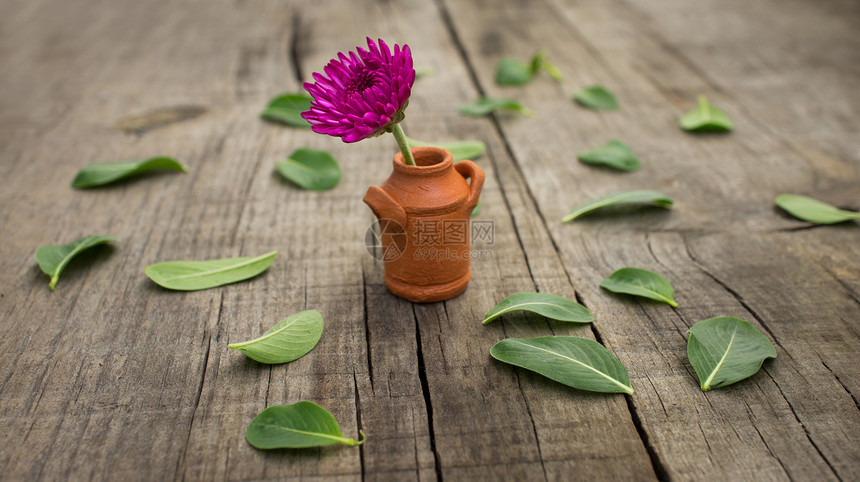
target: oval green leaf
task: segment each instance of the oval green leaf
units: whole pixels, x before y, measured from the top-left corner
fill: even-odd
[[[78,172],[72,183],[72,188],[83,189],[101,186],[142,173],[157,170],[169,170],[187,172],[186,167],[171,157],[154,157],[149,159],[141,160],[93,164],[85,167]]]
[[[643,203],[651,203],[661,207],[669,207],[673,204],[672,200],[660,192],[651,190],[636,190],[609,194],[584,203],[575,207],[571,213],[562,219],[562,223],[566,223],[587,214],[602,208],[619,205]]]
[[[608,278],[601,281],[600,286],[608,291],[644,297],[666,303],[674,307],[678,306],[674,299],[674,291],[671,284],[659,274],[639,268],[625,267],[616,271]]]
[[[482,207],[482,199],[479,197],[478,201],[473,209],[473,210],[470,216],[473,217],[477,216],[480,214]]]
[[[698,322],[687,331],[690,335],[687,345],[688,357],[698,377],[702,391],[729,385],[754,375],[760,368],[765,359],[777,357],[775,347],[761,332],[748,322],[734,317],[719,317]]]
[[[322,334],[324,325],[322,316],[317,310],[307,310],[290,316],[278,323],[259,338],[245,342],[229,344],[228,348],[239,350],[252,359],[261,363],[276,364],[294,361],[311,351],[317,344]]]
[[[617,109],[619,105],[617,99],[610,91],[603,87],[598,85],[594,85],[582,89],[574,95],[574,100],[581,105],[585,107],[597,110],[612,110]]]
[[[806,196],[791,194],[780,194],[775,199],[775,204],[779,207],[798,219],[818,224],[833,224],[853,220],[860,219],[860,213],[843,210],[831,205]]]
[[[37,261],[42,271],[51,277],[49,285],[50,289],[54,291],[60,275],[71,259],[81,252],[87,249],[110,242],[116,241],[116,239],[108,236],[96,235],[90,235],[67,244],[63,245],[46,245],[38,248],[35,255]]]
[[[453,158],[453,162],[458,162],[464,160],[474,160],[480,157],[486,150],[486,146],[482,141],[476,140],[471,140],[448,142],[430,143],[413,139],[407,137],[407,141],[410,147],[415,147],[430,146],[445,149],[451,152]]]
[[[505,298],[486,314],[482,324],[486,324],[506,313],[523,310],[536,313],[551,319],[568,322],[584,323],[593,322],[593,316],[585,306],[563,297],[557,295],[546,293],[520,292]]]
[[[431,67],[424,66],[426,67],[414,67],[415,73],[415,80],[434,75],[434,69]]]
[[[301,117],[301,113],[310,109],[312,97],[302,93],[286,93],[278,96],[271,100],[267,106],[260,114],[262,118],[268,121],[279,123],[295,127],[310,128],[310,124],[303,118]]]
[[[524,85],[531,81],[534,72],[532,67],[523,62],[511,57],[505,57],[498,62],[495,76],[495,80],[498,85],[507,86],[513,86]]]
[[[587,164],[604,166],[624,171],[633,171],[637,170],[641,167],[641,163],[627,144],[618,140],[611,140],[606,143],[598,147],[578,155],[578,159],[582,162]]]
[[[558,382],[578,389],[597,392],[633,394],[628,372],[618,359],[602,345],[590,339],[566,336],[550,336],[527,339],[509,338],[501,341],[491,348],[491,355],[499,361],[531,370]]]
[[[356,440],[344,437],[338,423],[328,411],[316,404],[306,401],[301,401],[291,405],[281,405],[269,407],[256,416],[249,425],[246,431],[246,438],[251,445],[259,449],[300,448],[326,446],[338,443],[353,446],[361,445],[365,440],[363,432],[359,431],[362,440]]]
[[[464,115],[479,117],[488,115],[496,111],[513,111],[528,116],[532,115],[532,111],[524,107],[516,99],[506,99],[498,98],[484,97],[473,103],[464,105],[459,108],[459,112]]]
[[[311,190],[326,190],[334,188],[339,182],[342,176],[342,172],[336,160],[326,151],[307,148],[300,148],[293,152],[286,160],[277,162],[276,166],[280,174],[288,180],[303,188]]]
[[[533,55],[531,62],[531,69],[533,74],[537,74],[541,70],[545,71],[558,82],[563,82],[563,76],[560,70],[552,63],[547,58],[547,52],[542,50]]]
[[[277,250],[257,257],[241,257],[202,261],[174,261],[158,263],[148,266],[145,270],[146,275],[157,284],[168,289],[184,291],[193,291],[207,289],[248,279],[256,276],[265,271],[272,263],[277,255]]]
[[[733,127],[733,123],[725,112],[709,103],[703,94],[698,97],[698,106],[686,114],[680,120],[680,127],[686,131],[701,132],[709,131],[713,132],[730,131]]]

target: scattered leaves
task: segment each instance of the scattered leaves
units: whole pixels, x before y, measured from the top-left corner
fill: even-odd
[[[301,113],[310,109],[312,99],[309,95],[302,93],[284,93],[272,99],[260,115],[265,120],[295,127],[310,128],[310,124],[303,118],[301,117]]]
[[[603,280],[600,284],[602,288],[615,293],[621,293],[644,297],[663,302],[675,307],[679,306],[674,299],[674,290],[671,284],[659,274],[639,268],[625,267],[616,271],[609,277]]]
[[[308,401],[301,401],[295,404],[273,406],[264,410],[253,419],[246,431],[246,438],[251,445],[258,449],[301,448],[325,446],[337,443],[353,446],[361,445],[365,440],[363,432],[359,431],[361,435],[361,440],[356,440],[344,437],[338,423],[328,411],[318,405]]]
[[[415,73],[415,80],[422,78],[431,76],[435,73],[433,67],[414,67]]]
[[[860,213],[843,210],[831,205],[806,196],[791,194],[780,194],[775,199],[775,204],[779,207],[798,219],[818,224],[833,224],[847,221],[860,219]]]
[[[777,357],[775,347],[761,332],[748,322],[734,317],[719,317],[698,322],[688,330],[689,336],[687,347],[688,357],[698,377],[703,391],[726,386],[754,375],[760,368],[765,359]]]
[[[495,80],[498,85],[507,86],[513,86],[524,85],[531,81],[534,76],[542,70],[545,71],[557,81],[560,82],[564,79],[559,69],[547,59],[547,52],[542,50],[534,54],[530,62],[526,63],[511,57],[504,57],[498,62],[496,70]]]
[[[559,69],[547,59],[548,54],[545,50],[541,50],[532,57],[531,64],[531,69],[533,74],[537,74],[541,70],[545,71],[558,82],[563,82],[563,76]]]
[[[506,313],[523,310],[536,313],[551,319],[568,322],[587,323],[593,321],[593,316],[587,308],[580,304],[568,299],[554,294],[529,292],[520,292],[505,298],[486,314],[482,324],[486,324]]]
[[[277,255],[277,250],[257,257],[244,257],[228,258],[204,261],[174,261],[158,263],[148,266],[145,270],[146,275],[157,284],[168,289],[186,291],[193,291],[207,289],[248,279],[256,276],[265,271],[272,263]]]
[[[63,245],[46,245],[38,248],[35,255],[37,261],[42,271],[51,277],[49,285],[50,289],[54,291],[60,275],[68,263],[78,254],[87,249],[110,242],[116,241],[116,239],[111,237],[99,235],[90,235],[67,244]]]
[[[680,124],[681,128],[687,131],[700,132],[723,132],[732,130],[734,124],[725,112],[709,103],[703,94],[698,97],[698,106],[686,114],[680,120]]]
[[[596,110],[612,110],[617,109],[619,105],[617,100],[613,93],[603,87],[598,85],[594,85],[582,89],[574,95],[574,100],[582,106]]]
[[[265,333],[261,337],[245,342],[229,344],[228,348],[239,350],[252,359],[261,363],[272,364],[278,364],[294,361],[311,351],[317,344],[322,334],[324,325],[322,316],[317,310],[307,310],[287,317]]]
[[[171,157],[153,157],[143,160],[103,163],[89,165],[80,170],[72,182],[72,188],[83,189],[101,186],[142,173],[158,170],[169,170],[187,172],[186,167]]]
[[[641,163],[627,144],[618,140],[610,140],[607,143],[578,155],[580,161],[587,164],[604,166],[628,172],[637,170],[641,167]]]
[[[513,338],[504,339],[492,347],[491,355],[499,361],[531,370],[558,382],[578,389],[599,392],[633,394],[633,389],[630,384],[628,372],[618,359],[601,344],[589,339],[569,336],[550,336],[527,339]]]
[[[562,223],[566,223],[594,211],[607,207],[627,204],[644,203],[651,203],[661,207],[672,207],[673,201],[660,192],[649,190],[637,190],[608,194],[579,205],[573,209],[571,213],[562,219]]]
[[[482,207],[482,198],[479,197],[478,201],[471,214],[470,217],[474,217],[479,215],[481,211]]]
[[[513,111],[528,116],[532,115],[532,111],[524,107],[516,99],[508,99],[485,97],[473,103],[464,105],[459,108],[459,112],[464,115],[479,117],[488,115],[496,111]]]
[[[329,152],[308,148],[301,148],[296,150],[285,160],[276,163],[277,170],[284,178],[305,189],[312,190],[326,190],[334,188],[341,180],[342,172],[337,162]]]
[[[498,85],[509,86],[523,85],[531,81],[533,75],[533,71],[531,66],[517,59],[510,57],[504,57],[498,62],[495,76],[495,80]]]
[[[433,143],[416,140],[407,137],[407,141],[410,147],[417,147],[430,146],[445,149],[452,152],[453,162],[458,162],[464,160],[474,160],[480,157],[486,150],[486,146],[482,141],[476,140],[470,140],[447,142],[441,142]]]

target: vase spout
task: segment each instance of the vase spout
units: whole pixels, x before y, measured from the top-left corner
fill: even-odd
[[[376,186],[370,186],[363,200],[371,209],[376,217],[380,220],[387,219],[393,220],[405,227],[407,222],[406,212],[400,204],[381,188]]]

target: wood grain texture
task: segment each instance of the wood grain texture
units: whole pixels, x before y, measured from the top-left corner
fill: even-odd
[[[847,208],[860,209],[860,154],[857,150],[859,14],[849,2],[716,2],[536,1],[283,2],[272,0],[79,4],[49,0],[10,0],[0,25],[0,212],[0,469],[3,479],[166,480],[519,480],[668,479],[855,480],[860,474],[860,267],[858,223],[814,228],[773,209],[772,197],[785,191],[811,195]],[[388,176],[395,143],[388,137],[353,144],[260,121],[258,111],[277,93],[296,90],[333,55],[363,42],[365,34],[411,45],[417,66],[434,68],[435,75],[417,80],[404,127],[411,137],[429,141],[481,139],[489,149],[477,162],[487,174],[480,220],[494,222],[494,243],[474,245],[488,256],[472,261],[473,279],[465,295],[446,302],[415,306],[386,292],[381,264],[366,253],[362,238],[374,218],[360,197]],[[503,337],[581,335],[603,342],[627,366],[636,393],[630,397],[584,393],[490,359],[489,348]],[[736,316],[754,323],[776,344],[779,357],[746,382],[703,394],[685,354],[686,328],[712,316]],[[243,440],[248,422],[266,406],[311,400],[332,411],[347,436],[368,435],[364,446],[261,452]],[[143,276],[144,267],[159,261],[257,255],[274,249],[281,253],[267,272],[251,281],[199,292],[179,293],[160,289]],[[286,316],[307,308],[321,311],[326,328],[316,349],[293,363],[268,367],[252,361],[226,345],[258,336]],[[68,183],[86,163],[170,154],[191,168],[188,174],[155,175],[97,190],[74,191]],[[520,312],[481,326],[484,313],[512,292],[538,290],[578,299],[596,314],[593,326],[572,326]],[[273,164],[300,146],[330,150],[340,162],[344,180],[330,192],[303,191],[280,179]],[[677,201],[673,210],[625,210],[561,225],[558,221],[577,203],[607,192],[643,188],[660,189]],[[674,283],[679,309],[601,291],[598,282],[627,264],[657,271]],[[91,250],[70,264],[53,294],[32,255],[38,245],[67,242],[95,232],[116,236],[115,246]],[[525,59],[542,47],[566,76],[561,85],[543,74],[525,87],[501,88],[493,84],[494,63],[505,54]],[[702,92],[734,118],[737,130],[726,136],[693,136],[678,130],[677,119]],[[582,166],[574,155],[615,136],[629,143],[644,164],[637,173],[619,174]],[[474,119],[458,116],[457,107],[484,94],[517,97],[537,115]],[[571,103],[573,91],[597,82],[618,94],[621,110],[595,114]]]
[[[782,191],[821,192],[839,205],[855,202],[858,194],[857,155],[830,164],[813,160],[789,141],[796,132],[780,132],[780,123],[770,128],[774,107],[760,104],[766,88],[753,94],[733,88],[757,76],[776,75],[770,68],[743,72],[717,83],[706,76],[714,62],[757,64],[742,47],[719,49],[720,21],[755,36],[754,20],[738,21],[739,5],[726,14],[724,4],[700,7],[701,21],[690,21],[695,15],[654,15],[658,11],[674,12],[670,5],[653,5],[645,14],[622,2],[547,2],[498,9],[491,3],[449,3],[452,22],[482,90],[491,96],[515,95],[538,113],[534,119],[498,118],[498,126],[523,172],[530,191],[582,299],[595,312],[597,333],[629,368],[636,389],[632,406],[665,475],[675,478],[851,479],[856,476],[858,413],[855,392],[843,381],[855,375],[858,307],[849,281],[857,276],[834,274],[808,254],[828,236],[855,242],[831,243],[829,249],[856,253],[857,226],[841,226],[827,234],[821,229],[794,232],[799,223],[773,210],[772,197]],[[705,394],[699,391],[685,352],[686,329],[698,320],[729,314],[750,320],[776,341],[780,358],[747,384]],[[678,202],[672,211],[648,210],[620,212],[563,225],[557,222],[574,204],[607,192],[640,188],[660,188]],[[675,286],[679,310],[608,294],[596,288],[599,281],[621,266],[638,266],[666,274]],[[537,48],[546,48],[567,77],[561,90],[546,78],[516,90],[493,85],[493,64],[502,53],[526,58]],[[633,174],[607,174],[565,159],[613,136],[629,143],[645,162],[642,170]],[[738,127],[730,136],[692,136],[677,129],[677,119],[702,91],[731,113]],[[556,90],[570,91],[598,82],[620,94],[621,111],[597,114],[559,102]],[[835,78],[857,77],[850,67],[851,51],[827,55]],[[766,45],[775,62],[784,57],[797,61],[790,47],[770,40]],[[834,82],[831,86],[855,109],[860,97]],[[546,18],[541,29],[521,30],[522,18]],[[802,105],[791,88],[766,94]],[[689,36],[712,48],[693,50],[685,41]],[[713,29],[711,38],[702,39],[699,24]],[[849,255],[833,254],[857,269]],[[786,17],[785,33],[797,23]],[[777,73],[787,78],[792,72],[786,67]],[[811,97],[804,100],[807,108],[817,104]],[[809,132],[819,129],[807,118]],[[497,36],[499,30],[517,34]]]

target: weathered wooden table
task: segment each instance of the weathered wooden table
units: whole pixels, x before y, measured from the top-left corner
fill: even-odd
[[[860,474],[860,228],[857,223],[816,227],[789,217],[772,205],[778,192],[807,194],[847,208],[860,209],[860,12],[852,1],[670,2],[665,0],[360,2],[251,0],[191,2],[6,0],[0,20],[0,330],[0,477],[7,479],[327,479],[350,480],[591,479],[858,480]],[[436,72],[417,81],[405,124],[408,134],[421,140],[481,139],[489,148],[478,162],[488,174],[480,219],[494,224],[491,256],[473,261],[473,279],[466,294],[447,302],[414,306],[386,292],[379,263],[366,253],[363,238],[373,216],[361,200],[366,188],[387,178],[395,146],[390,136],[355,144],[263,122],[257,114],[274,94],[296,90],[334,54],[363,43],[365,34],[411,44],[417,65]],[[489,348],[504,337],[551,334],[595,337],[617,355],[631,373],[634,396],[580,392],[490,359]],[[748,319],[774,341],[779,355],[751,379],[723,389],[702,393],[686,356],[686,329],[714,315]],[[368,434],[364,446],[265,452],[254,450],[243,438],[248,423],[262,408],[302,400],[315,401],[333,412],[347,435]],[[281,253],[267,273],[250,281],[200,292],[171,292],[153,285],[142,269],[158,261],[256,255],[271,250]],[[292,363],[266,367],[226,347],[260,334],[285,316],[304,309],[319,309],[327,325],[322,340],[310,354]],[[572,326],[521,313],[482,327],[482,314],[512,292],[536,290],[576,298],[596,314],[593,326]],[[85,164],[161,154],[175,156],[190,167],[190,173],[157,175],[107,188],[76,192],[68,183]],[[345,170],[341,185],[327,192],[301,191],[277,177],[273,164],[302,145],[331,150]],[[674,284],[680,308],[605,293],[597,283],[622,265],[659,271]],[[576,204],[604,193],[634,189],[660,189],[676,201],[675,209],[627,209],[563,225],[558,221]],[[94,232],[116,236],[115,247],[94,250],[72,263],[52,293],[32,256],[38,245],[64,243]],[[495,61],[506,54],[524,59],[543,47],[566,76],[560,85],[544,75],[522,88],[500,88],[493,83]],[[622,175],[578,163],[575,154],[612,138],[625,139],[644,161],[641,171]],[[676,125],[701,92],[727,111],[737,126],[729,135],[690,135]],[[458,116],[457,107],[482,95],[517,97],[536,114],[477,119]],[[619,94],[620,111],[591,112],[570,102],[573,91],[600,83]]]

